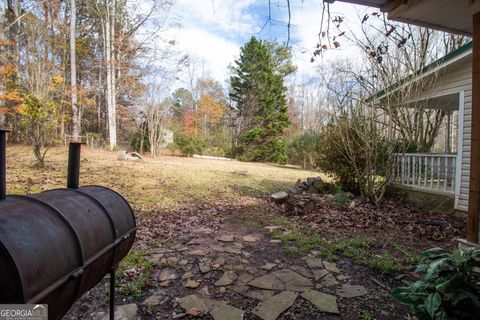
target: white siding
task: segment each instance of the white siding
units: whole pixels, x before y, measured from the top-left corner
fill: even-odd
[[[468,205],[470,162],[471,128],[471,124],[472,76],[472,72],[471,55],[470,60],[452,67],[448,66],[436,81],[434,87],[424,93],[424,98],[441,96],[449,94],[464,92],[464,108],[463,131],[462,162],[460,194],[458,200],[458,204],[457,209],[467,211]]]

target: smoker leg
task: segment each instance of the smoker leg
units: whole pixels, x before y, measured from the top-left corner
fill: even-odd
[[[115,297],[115,269],[112,268],[110,272],[110,295],[109,308],[110,320],[114,320],[114,313],[115,301],[114,303]]]

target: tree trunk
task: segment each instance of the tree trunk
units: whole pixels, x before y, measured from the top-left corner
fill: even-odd
[[[70,52],[71,86],[71,94],[72,116],[72,134],[74,139],[78,139],[80,134],[79,129],[80,123],[77,101],[77,95],[76,72],[76,10],[76,5],[75,0],[71,0],[71,9],[70,32]]]

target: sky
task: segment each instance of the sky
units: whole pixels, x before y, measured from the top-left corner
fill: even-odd
[[[178,25],[166,31],[166,37],[175,41],[176,50],[186,54],[199,64],[204,73],[223,83],[228,79],[228,67],[239,54],[241,46],[253,36],[263,39],[275,39],[280,42],[286,42],[288,37],[287,23],[288,19],[287,0],[271,0],[270,11],[271,20],[268,22],[269,10],[268,0],[176,0],[175,4],[171,9],[170,13],[177,21]],[[356,48],[346,42],[342,42],[342,48],[334,50],[328,50],[323,57],[317,58],[314,63],[310,62],[318,40],[322,11],[322,0],[291,0],[291,13],[290,44],[293,50],[293,63],[299,67],[295,77],[302,78],[315,77],[319,67],[326,61],[340,57],[346,57],[354,59],[358,52]],[[339,15],[345,18],[344,26],[354,32],[358,31],[361,17],[370,9],[359,6],[338,2],[330,5],[330,12],[331,16]]]

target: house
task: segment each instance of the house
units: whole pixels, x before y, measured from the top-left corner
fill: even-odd
[[[395,154],[393,172],[390,180],[390,184],[397,187],[454,198],[454,209],[467,212],[468,208],[470,169],[471,120],[472,98],[472,43],[470,42],[418,71],[403,81],[379,92],[373,98],[373,102],[378,105],[398,106],[415,108],[436,109],[442,109],[446,112],[444,133],[446,137],[443,152],[421,153],[407,153]],[[395,94],[403,90],[407,93],[399,95],[402,101],[395,101]]]
[[[480,231],[480,0],[356,0],[323,0],[327,3],[333,3],[337,1],[348,2],[377,8],[386,13],[389,19],[448,32],[465,35],[472,37],[471,62],[471,94],[463,89],[464,108],[465,113],[465,104],[468,100],[471,106],[469,115],[470,127],[467,122],[462,125],[463,128],[468,128],[464,133],[462,150],[470,146],[469,152],[462,155],[467,166],[466,158],[470,157],[469,167],[468,200],[467,210],[468,214],[466,240],[460,240],[461,243],[468,245],[479,246]],[[468,73],[467,66],[464,73]],[[464,113],[464,119],[468,117]]]

